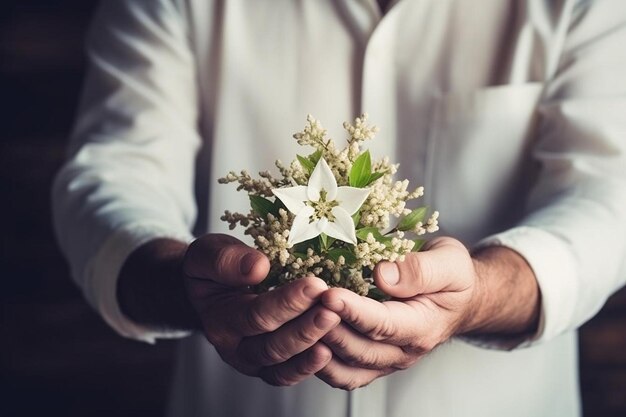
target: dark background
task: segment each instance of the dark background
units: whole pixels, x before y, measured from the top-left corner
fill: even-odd
[[[65,143],[75,110],[84,72],[83,37],[96,0],[4,0],[0,14],[0,230],[1,242],[0,273],[1,280],[0,347],[0,416],[71,416],[162,416],[169,386],[175,342],[162,341],[153,346],[127,340],[115,335],[85,303],[69,278],[67,267],[55,244],[50,219],[49,189],[54,174],[62,163]],[[581,358],[581,381],[585,416],[626,416],[626,291],[622,290],[614,296],[598,315],[582,328],[580,340]]]

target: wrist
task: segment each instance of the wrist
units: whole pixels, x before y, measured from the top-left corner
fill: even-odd
[[[155,239],[139,247],[129,256],[123,265],[119,275],[117,291],[117,296],[120,308],[127,317],[138,323],[166,329],[191,330],[200,328],[198,316],[193,309],[187,297],[184,282],[185,277],[182,271],[182,264],[188,245],[181,241],[170,239]]]
[[[524,258],[513,250],[503,247],[489,247],[472,254],[475,273],[475,282],[466,320],[459,329],[458,334],[489,334],[510,335],[533,334],[538,327],[540,308],[540,300],[539,289],[533,271]]]
[[[485,278],[484,277],[482,261],[472,256],[472,261],[474,268],[474,274],[470,300],[467,309],[464,313],[464,318],[461,322],[455,334],[459,335],[464,334],[471,333],[484,326],[487,317],[486,314],[487,309],[485,305],[487,301],[485,298],[487,294]]]

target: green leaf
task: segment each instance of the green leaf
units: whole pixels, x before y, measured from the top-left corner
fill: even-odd
[[[354,187],[361,188],[365,187],[369,182],[371,175],[371,158],[369,150],[361,154],[354,162],[349,174],[349,185]]]
[[[380,231],[375,227],[367,227],[356,230],[357,237],[363,241],[366,241],[368,234],[371,233],[376,241],[387,244],[393,238],[382,235]]]
[[[381,302],[391,299],[391,297],[378,288],[376,287],[370,287],[369,291],[368,292],[367,297]]]
[[[356,213],[352,215],[352,217],[355,227],[358,226],[359,223],[361,218],[361,214],[360,211],[357,211]]]
[[[278,215],[279,211],[281,208],[286,211],[288,212],[288,210],[286,206],[284,204],[279,198],[275,198],[274,204],[274,208],[276,214]],[[272,212],[273,214],[274,212],[274,211]]]
[[[332,246],[336,239],[328,236],[324,233],[321,233],[319,236],[320,241],[320,245],[323,250],[326,250]]]
[[[369,185],[371,184],[380,178],[384,176],[386,172],[373,172],[370,177],[368,183],[365,185]]]
[[[321,246],[320,245],[320,239],[317,237],[305,241],[297,244],[293,247],[294,252],[305,253],[306,253],[309,248],[313,249],[315,253],[320,253]]]
[[[322,156],[322,150],[319,150],[308,156],[308,159],[312,162],[314,166],[318,163]]]
[[[278,215],[278,210],[273,202],[263,197],[256,195],[251,195],[249,196],[252,209],[259,215],[265,219],[269,213],[271,213],[276,216]]]
[[[325,233],[321,233],[319,236],[320,242],[322,249],[327,249],[327,236]]]
[[[376,237],[376,233],[380,234],[380,233],[377,228],[373,227],[363,227],[365,228],[357,229],[356,232],[356,236],[360,239],[364,241],[366,240],[369,233],[373,233],[375,239]]]
[[[334,248],[327,252],[328,259],[329,258],[335,262],[338,262],[339,257],[342,256],[344,257],[347,265],[353,264],[357,259],[354,253],[350,250],[346,248]]]
[[[398,224],[396,228],[399,230],[404,231],[412,230],[416,226],[418,222],[423,222],[427,213],[428,207],[424,206],[413,210],[401,220]]]
[[[300,155],[296,155],[298,160],[304,169],[310,174],[311,174],[315,167],[315,164],[312,162],[307,158]]]
[[[307,257],[306,253],[295,252],[293,253],[294,257],[301,259],[306,259]]]
[[[415,246],[413,247],[412,252],[419,252],[426,242],[426,240],[424,239],[415,239],[414,242],[415,242]]]

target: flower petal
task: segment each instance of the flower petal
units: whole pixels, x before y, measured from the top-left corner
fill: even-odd
[[[337,193],[337,182],[330,168],[324,158],[320,158],[320,159],[312,173],[309,179],[307,191],[308,199],[315,202],[319,201],[321,190],[325,190],[327,194],[326,201],[330,201],[335,200]]]
[[[272,189],[273,194],[285,205],[290,212],[297,214],[305,207],[304,201],[308,201],[306,186],[297,186],[293,187]]]
[[[310,239],[317,236],[321,233],[318,227],[318,221],[310,222],[310,217],[314,212],[314,208],[306,206],[301,210],[299,211],[294,219],[288,238],[288,244],[292,246],[296,244]]]
[[[346,210],[340,207],[334,207],[331,212],[336,219],[332,222],[328,222],[323,232],[332,237],[354,245],[358,244],[355,232],[355,227],[351,217]]]
[[[320,234],[325,232],[324,231],[326,230],[327,226],[329,223],[328,219],[325,217],[321,217],[317,222],[317,223],[316,227]]]
[[[336,200],[340,207],[346,210],[348,214],[352,215],[357,212],[364,202],[370,193],[371,190],[366,188],[359,188],[346,186],[338,187],[337,193]]]

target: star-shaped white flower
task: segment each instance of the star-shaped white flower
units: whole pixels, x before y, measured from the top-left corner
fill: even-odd
[[[288,243],[292,245],[311,239],[323,233],[331,237],[356,245],[357,241],[354,223],[351,216],[357,212],[369,194],[369,189],[345,186],[337,187],[336,179],[326,161],[321,157],[309,179],[308,186],[298,186],[286,188],[272,189],[274,195],[282,201],[289,211],[296,215],[289,234]]]

